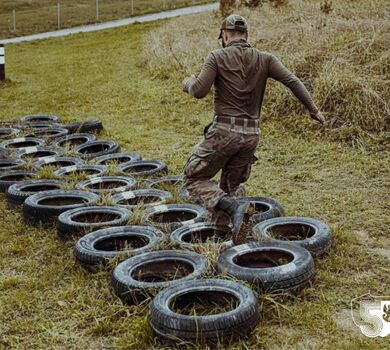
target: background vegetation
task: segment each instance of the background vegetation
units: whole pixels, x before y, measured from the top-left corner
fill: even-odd
[[[358,94],[348,85],[353,80],[370,81],[367,76],[347,75],[348,63],[328,65],[330,57],[347,59],[345,49],[350,53],[350,65],[359,72],[380,69],[377,60],[381,59],[385,68],[386,58],[370,52],[384,47],[380,45],[371,46],[361,65],[357,67],[353,53],[363,49],[356,34],[360,24],[362,40],[367,40],[368,23],[381,22],[386,2],[364,3],[349,2],[350,8],[334,4],[335,22],[347,28],[344,39],[328,33],[329,26],[314,30],[307,24],[316,18],[331,21],[319,11],[320,2],[298,2],[276,11],[266,5],[252,13],[244,12],[249,18],[256,46],[271,49],[302,77],[312,80],[316,99],[332,119],[337,117],[344,129],[357,127],[365,133],[368,128],[362,121],[367,117],[372,135],[365,151],[346,142],[337,142],[336,138],[344,139],[340,133],[320,130],[299,108],[298,103],[283,88],[273,84],[267,95],[267,106],[263,114],[261,144],[258,150],[259,160],[246,187],[249,194],[273,197],[283,203],[287,214],[315,217],[329,223],[334,235],[334,244],[329,256],[316,261],[317,276],[312,286],[296,297],[259,295],[262,318],[260,327],[248,338],[229,345],[228,349],[386,349],[389,339],[369,339],[351,322],[350,299],[369,292],[374,295],[389,295],[390,276],[389,261],[389,153],[380,137],[380,124],[386,110],[374,96],[370,102],[378,105],[371,109],[379,119],[374,123],[372,114],[347,115],[346,110],[361,111],[357,98],[368,98],[362,89]],[[124,150],[141,152],[145,159],[160,159],[167,162],[172,174],[179,174],[191,149],[201,136],[203,127],[212,117],[212,96],[198,101],[181,92],[181,78],[186,75],[172,56],[167,43],[171,42],[175,54],[189,72],[197,72],[207,51],[216,47],[220,17],[203,14],[163,22],[135,25],[106,31],[7,46],[7,70],[10,81],[0,87],[1,121],[10,120],[25,114],[42,112],[58,114],[65,120],[78,120],[96,116],[102,119],[107,131],[100,138],[118,140]],[[36,229],[23,225],[20,213],[6,209],[5,195],[0,195],[0,349],[156,349],[162,347],[151,334],[147,319],[147,304],[130,307],[122,304],[109,290],[110,271],[89,274],[75,263],[72,254],[74,243],[59,240],[54,229]],[[317,91],[326,80],[325,67],[336,76],[339,68],[340,75],[327,99]],[[304,17],[297,25],[287,19],[294,15]],[[383,77],[370,87],[383,86],[379,96],[384,96]],[[300,27],[305,44],[299,43],[296,25]],[[326,60],[318,51],[325,46]]]
[[[58,30],[57,8],[57,4],[60,3],[60,23],[61,28],[67,28],[81,25],[90,24],[124,18],[132,16],[155,12],[193,5],[211,2],[210,0],[132,0],[103,0],[99,0],[99,19],[96,18],[96,0],[68,0],[64,1],[54,0],[2,0],[0,3],[0,38],[5,38],[41,32]],[[13,30],[13,10],[15,10],[16,26],[16,31]]]
[[[254,9],[245,7],[240,8],[229,7],[230,12],[238,11],[250,21],[250,43],[256,48],[276,54],[310,89],[318,106],[324,113],[332,130],[325,133],[332,139],[345,140],[361,147],[371,139],[385,141],[388,136],[390,117],[390,45],[390,21],[388,8],[385,1],[338,1],[328,2],[295,0],[283,5],[284,1],[269,1]],[[169,23],[150,35],[150,39],[146,41],[145,51],[154,53],[148,61],[148,66],[162,78],[179,78],[184,70],[194,73],[200,70],[204,58],[209,51],[217,47],[217,29],[221,20],[219,13],[212,16],[201,16],[192,21],[184,17]],[[265,101],[262,120],[278,119],[296,131],[306,129],[307,125],[297,116],[303,114],[302,106],[295,100],[290,97],[290,92],[280,84],[271,82]]]

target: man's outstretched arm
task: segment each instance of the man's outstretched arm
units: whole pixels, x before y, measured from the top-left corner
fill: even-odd
[[[196,98],[202,98],[206,96],[210,90],[215,80],[217,72],[217,68],[215,58],[211,52],[206,59],[202,69],[198,77],[192,76],[184,79],[182,84],[183,86],[183,90]]]
[[[298,78],[283,65],[274,55],[270,55],[269,67],[268,76],[282,83],[290,89],[293,93],[301,102],[305,106],[309,112],[311,117],[319,122],[323,124],[325,120],[313,101],[311,96],[309,92],[305,86],[299,78]]]

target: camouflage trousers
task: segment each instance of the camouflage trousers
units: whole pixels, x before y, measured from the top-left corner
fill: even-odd
[[[253,134],[246,134],[228,131],[214,122],[204,136],[203,140],[195,146],[184,168],[184,184],[190,196],[197,202],[202,205],[208,210],[210,216],[210,220],[214,225],[227,226],[230,224],[230,218],[223,212],[215,208],[220,199],[226,195],[234,197],[237,189],[241,183],[246,182],[250,175],[252,165],[257,159],[254,154],[259,141],[259,135]],[[219,184],[212,179],[220,170],[222,171]]]

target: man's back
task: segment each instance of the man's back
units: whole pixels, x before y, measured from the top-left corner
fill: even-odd
[[[203,68],[198,77],[189,83],[188,90],[190,94],[198,98],[206,96],[213,84],[215,88],[214,107],[214,114],[220,116],[255,119],[259,117],[268,77],[274,78],[290,88],[295,95],[308,109],[312,113],[316,113],[317,110],[307,90],[298,78],[285,67],[282,64],[275,56],[267,52],[263,52],[250,46],[244,38],[232,41],[226,48],[213,50],[207,57]]]

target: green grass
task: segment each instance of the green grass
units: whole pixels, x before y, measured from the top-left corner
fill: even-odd
[[[316,261],[317,276],[312,286],[296,297],[260,295],[259,300],[262,307],[262,323],[250,337],[229,345],[229,349],[382,349],[388,348],[388,339],[371,339],[364,337],[352,322],[348,308],[352,298],[370,292],[375,295],[388,295],[390,282],[389,259],[377,253],[378,248],[390,250],[387,225],[389,193],[388,188],[389,155],[387,151],[377,152],[370,150],[363,152],[344,143],[334,142],[310,125],[307,116],[289,115],[288,120],[296,119],[306,127],[294,130],[279,120],[268,118],[262,125],[261,144],[257,153],[259,157],[247,186],[248,194],[273,197],[283,203],[287,214],[315,217],[329,223],[334,235],[334,244],[328,257]],[[171,174],[180,174],[191,149],[200,139],[203,127],[212,115],[212,97],[197,101],[181,92],[180,73],[174,78],[146,70],[145,55],[141,54],[147,33],[158,28],[161,23],[135,24],[114,30],[9,46],[7,52],[9,82],[0,87],[1,120],[13,119],[25,114],[42,112],[58,114],[68,121],[97,116],[103,120],[107,132],[99,138],[117,140],[125,151],[138,151],[147,159],[159,159],[168,162]],[[37,229],[23,225],[20,212],[7,210],[5,196],[0,196],[0,348],[19,349],[151,349],[163,348],[152,335],[147,322],[147,304],[135,307],[124,306],[109,290],[109,272],[88,273],[75,263],[72,255],[73,241],[64,242],[57,238],[55,229]],[[218,254],[208,254],[213,260]]]
[[[18,0],[14,1],[6,0],[2,0],[0,4],[0,39],[48,31],[58,30],[57,11],[57,2],[61,3],[60,28],[67,28],[82,25],[119,19],[149,13],[212,2],[211,0],[135,0],[132,8],[130,0],[100,0],[99,9],[99,20],[96,19],[96,0],[83,0],[79,1],[71,0],[64,1],[52,0]],[[16,32],[13,31],[13,10],[15,10],[16,26]]]

